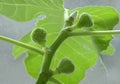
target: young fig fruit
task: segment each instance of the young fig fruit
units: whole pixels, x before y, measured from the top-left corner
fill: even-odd
[[[85,27],[92,27],[94,23],[93,22],[92,18],[91,17],[88,13],[84,12],[86,13],[83,13],[81,14],[78,22],[77,25],[78,28]]]
[[[34,42],[39,44],[44,45],[46,41],[46,33],[45,29],[41,28],[38,28],[34,29],[31,33],[31,38]]]
[[[62,73],[69,74],[73,72],[75,68],[74,63],[73,65],[72,61],[67,58],[65,58],[61,60],[56,70],[57,70],[58,73]]]

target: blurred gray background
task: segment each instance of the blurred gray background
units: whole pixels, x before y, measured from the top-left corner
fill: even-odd
[[[0,41],[0,84],[35,84],[35,80],[34,80],[29,76],[27,74],[24,67],[23,58],[25,56],[23,56],[16,60],[12,57],[12,47],[14,47],[10,44]],[[120,35],[116,35],[111,43],[112,43],[116,50],[115,51],[112,57],[108,56],[106,56],[104,57],[104,61],[106,65],[108,70],[108,74],[106,74],[103,68],[103,67],[99,61],[98,62],[93,68],[89,69],[86,73],[86,77],[82,80],[80,84],[120,84],[120,51],[119,53],[120,45]],[[35,20],[33,21],[23,23],[19,23],[6,18],[7,17],[1,16],[0,17],[0,35],[2,35],[10,37],[14,39],[19,39],[32,29],[35,25]],[[78,7],[83,7],[89,5],[110,6],[114,7],[115,8],[119,11],[120,11],[120,1],[118,0],[64,0],[64,4],[66,8],[71,9]],[[119,24],[114,28],[116,29],[120,29],[120,24]]]

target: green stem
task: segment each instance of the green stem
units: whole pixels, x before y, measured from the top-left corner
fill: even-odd
[[[91,36],[89,35],[93,36],[97,36],[108,35],[116,34],[120,34],[120,30],[108,30],[104,31],[86,31],[82,32],[84,31],[80,32],[71,32],[70,31],[69,36]]]
[[[47,72],[51,71],[49,69],[51,64],[52,58],[54,55],[54,54],[63,41],[69,36],[66,35],[68,35],[66,30],[62,30],[56,39],[50,47],[51,48],[47,48],[45,54],[43,61],[43,63],[42,67],[41,72],[36,83],[37,84],[46,84],[48,80],[51,76],[52,75]]]
[[[43,60],[42,64],[43,62],[41,72],[36,83],[37,84],[46,84],[48,80],[51,76],[51,73],[49,73],[49,69],[51,62],[53,54],[52,53],[49,48],[47,49],[46,50],[46,51],[43,57],[44,57]]]
[[[68,29],[63,29],[65,30],[62,30],[60,34],[59,34],[57,38],[50,47],[50,48],[53,52],[54,54],[58,48],[61,44],[68,36],[69,31],[66,30]]]
[[[0,40],[1,40],[14,44],[27,49],[38,53],[42,55],[45,53],[41,50],[29,45],[24,43],[10,38],[3,36],[0,35]]]

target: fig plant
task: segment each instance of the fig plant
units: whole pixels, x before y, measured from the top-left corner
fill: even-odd
[[[103,56],[105,54],[110,54],[113,52],[113,48],[110,42],[113,39],[112,34],[120,34],[120,30],[113,30],[114,26],[118,23],[119,19],[118,18],[119,14],[118,13],[114,8],[106,6],[90,6],[77,8],[73,10],[66,9],[63,5],[63,0],[10,0],[12,1],[6,0],[1,0],[0,3],[0,14],[5,16],[16,21],[24,22],[35,19],[35,18],[39,18],[40,15],[45,15],[44,19],[39,19],[36,23],[36,27],[18,41],[4,36],[0,35],[0,40],[6,41],[15,45],[13,50],[13,54],[15,58],[17,58],[22,54],[26,52],[28,54],[27,55],[24,60],[26,69],[29,75],[36,79],[36,84],[77,84],[84,78],[85,72],[88,68],[92,67],[95,64],[99,57]]]

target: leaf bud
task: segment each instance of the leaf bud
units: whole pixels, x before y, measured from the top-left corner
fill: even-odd
[[[72,26],[74,22],[77,15],[77,14],[76,10],[75,12],[71,13],[67,19],[66,22],[65,26]]]

